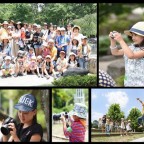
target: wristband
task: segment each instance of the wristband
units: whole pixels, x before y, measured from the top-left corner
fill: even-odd
[[[114,47],[110,46],[110,48],[111,50],[116,49],[117,49],[117,45]]]

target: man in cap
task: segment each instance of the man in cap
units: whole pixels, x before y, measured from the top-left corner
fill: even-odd
[[[83,68],[87,69],[88,67],[88,59],[90,58],[91,48],[89,44],[88,43],[88,38],[85,36],[83,36],[82,39],[82,43],[79,48],[78,53],[78,61],[81,68]]]

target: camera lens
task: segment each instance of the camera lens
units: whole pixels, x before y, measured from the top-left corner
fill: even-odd
[[[3,135],[8,135],[10,131],[9,127],[8,129],[8,124],[6,124],[1,127],[1,131]]]

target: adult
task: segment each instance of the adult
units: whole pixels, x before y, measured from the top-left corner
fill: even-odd
[[[70,39],[72,32],[72,27],[70,23],[68,25],[67,23],[66,33],[69,37]]]
[[[61,34],[58,38],[56,42],[57,50],[58,50],[57,55],[58,58],[59,56],[61,51],[62,51],[66,52],[64,53],[67,54],[67,48],[70,42],[70,41],[69,37],[65,34],[65,28],[63,27],[61,29],[60,28]],[[66,55],[65,56],[66,58]]]
[[[48,44],[48,49],[50,50],[51,62],[52,60],[54,67],[56,65],[57,53],[57,49],[54,45],[54,40],[53,39],[49,39]]]
[[[53,25],[50,25],[47,38],[47,42],[49,39],[54,39],[55,38],[55,34],[54,27]]]
[[[47,40],[48,32],[49,31],[48,28],[48,24],[45,22],[43,26],[43,29],[41,31],[43,34],[43,38],[42,36],[43,43]]]
[[[81,28],[79,26],[75,25],[72,29],[71,40],[75,37],[79,40],[79,44],[81,44],[81,39],[82,41],[83,34],[80,33]]]
[[[41,26],[39,25],[37,25],[36,31],[33,35],[37,40],[37,42],[34,47],[36,53],[36,57],[37,56],[42,54],[42,48],[41,48],[43,33],[41,31]]]
[[[4,21],[2,25],[2,28],[0,30],[0,43],[1,41],[1,37],[7,37],[8,35],[8,31],[7,33],[8,24],[10,24],[6,21]]]
[[[88,43],[87,37],[85,36],[83,36],[82,39],[82,43],[79,48],[78,53],[78,59],[79,65],[82,69],[83,68],[87,69],[88,65],[88,59],[90,58],[91,48],[89,44]]]
[[[138,97],[137,99],[142,105],[142,116],[138,118],[138,120],[139,128],[143,127],[144,119],[144,102],[139,99]]]
[[[106,119],[106,115],[103,115],[102,120],[102,132],[106,131],[105,130]]]

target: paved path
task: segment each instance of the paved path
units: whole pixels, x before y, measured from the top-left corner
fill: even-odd
[[[132,141],[129,142],[144,142],[144,136],[143,138],[139,138]]]
[[[16,77],[1,78],[0,79],[0,86],[51,86],[54,79],[55,78],[51,77],[48,79],[44,78],[46,77],[42,78],[39,78],[35,75],[28,75],[26,76],[19,76],[15,78]]]

